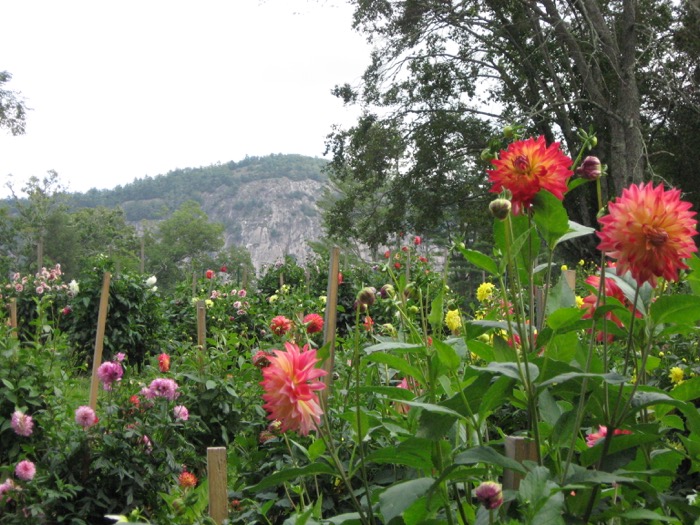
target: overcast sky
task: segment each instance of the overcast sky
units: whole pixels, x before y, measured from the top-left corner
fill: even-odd
[[[0,34],[0,69],[10,72],[14,79],[5,87],[21,93],[30,109],[25,136],[14,137],[0,130],[0,195],[7,195],[4,186],[9,179],[18,190],[30,175],[42,177],[53,168],[70,191],[115,187],[146,175],[155,176],[177,168],[196,167],[274,153],[295,153],[322,157],[325,137],[333,124],[350,125],[357,115],[329,93],[335,84],[356,83],[369,60],[369,48],[362,37],[352,30],[352,8],[343,0],[136,0],[105,1],[83,0],[13,0],[2,4],[3,25]]]

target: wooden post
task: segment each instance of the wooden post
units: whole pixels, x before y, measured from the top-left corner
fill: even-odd
[[[222,524],[224,520],[228,518],[227,483],[226,452],[226,447],[207,447],[207,467],[209,498],[209,515],[218,525]]]
[[[94,410],[96,407],[99,380],[97,376],[97,372],[102,360],[103,346],[107,312],[109,304],[109,293],[111,278],[110,272],[105,272],[103,279],[103,283],[98,314],[98,320],[95,345],[93,360],[92,374],[90,391],[89,406]]]
[[[330,256],[328,280],[324,325],[324,345],[329,345],[329,355],[323,364],[323,368],[328,374],[322,378],[327,388],[320,392],[322,405],[325,405],[332,382],[332,376],[334,364],[334,351],[336,331],[338,292],[338,279],[340,263],[340,248],[336,246],[332,248]]]
[[[524,436],[506,436],[505,441],[505,452],[507,457],[521,463],[525,460],[537,461],[537,452],[534,441]],[[503,488],[507,490],[517,490],[524,475],[509,469],[504,469],[503,480]]]
[[[10,323],[11,333],[13,337],[18,337],[17,322],[17,305],[16,298],[12,298],[10,302]]]
[[[576,270],[563,270],[562,273],[563,278],[565,279],[569,287],[572,291],[575,291],[576,275]]]
[[[200,300],[196,302],[197,324],[197,339],[200,350],[204,350],[206,347],[206,304],[204,300]]]

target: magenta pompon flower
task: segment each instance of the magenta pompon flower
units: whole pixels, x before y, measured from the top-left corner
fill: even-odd
[[[33,419],[31,416],[25,414],[17,409],[13,414],[11,418],[11,426],[17,435],[25,437],[29,437],[33,432],[33,428],[34,424]]]

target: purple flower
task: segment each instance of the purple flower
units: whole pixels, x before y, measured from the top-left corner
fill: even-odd
[[[152,381],[148,388],[153,397],[164,397],[169,400],[174,400],[178,395],[177,388],[178,390],[178,385],[174,380],[165,378],[157,378]]]
[[[22,411],[16,410],[13,414],[11,418],[11,425],[16,434],[22,436],[27,437],[31,435],[33,431],[33,425],[34,425],[32,417],[21,412]]]
[[[16,466],[15,471],[15,475],[20,479],[26,481],[31,481],[34,477],[36,473],[36,468],[33,462],[26,460],[21,460]]]
[[[103,384],[103,388],[106,390],[112,390],[112,383],[120,381],[123,375],[123,367],[118,363],[108,361],[99,366],[97,373],[98,377]]]
[[[189,414],[188,410],[185,406],[181,405],[177,405],[179,406],[175,406],[173,410],[175,418],[180,420],[183,421],[187,421],[189,418]]]
[[[75,412],[75,422],[84,428],[88,428],[96,424],[98,420],[94,411],[91,407],[87,406],[80,406]]]
[[[497,508],[503,504],[503,497],[502,488],[500,484],[493,482],[483,482],[475,489],[475,495],[479,502],[487,509],[492,510]]]
[[[120,363],[124,361],[126,357],[126,354],[121,352],[118,352],[115,357],[116,361]]]

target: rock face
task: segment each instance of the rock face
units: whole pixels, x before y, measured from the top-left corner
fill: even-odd
[[[321,181],[311,179],[297,180],[283,178],[253,180],[241,185],[234,197],[221,198],[219,193],[203,194],[202,208],[212,221],[223,223],[226,228],[225,234],[226,246],[235,245],[245,247],[250,253],[254,265],[258,270],[265,265],[273,264],[287,255],[292,255],[301,263],[311,254],[307,241],[318,240],[322,235],[320,213],[316,203],[323,190],[324,185]]]

